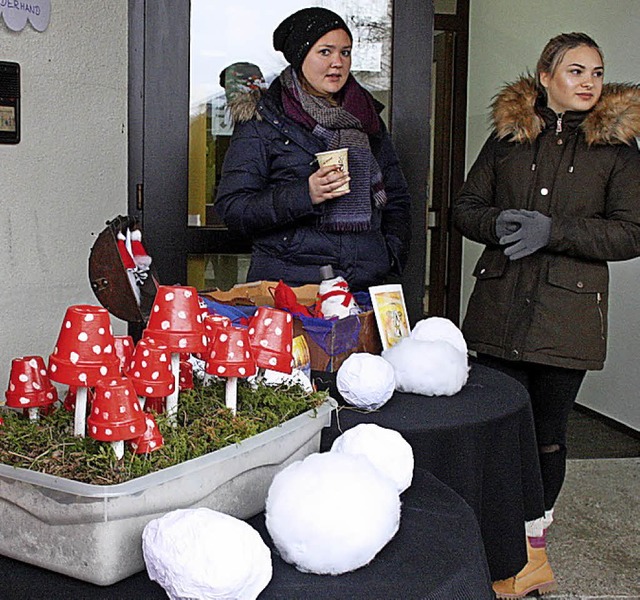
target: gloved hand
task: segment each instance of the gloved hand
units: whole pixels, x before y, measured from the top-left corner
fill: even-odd
[[[510,245],[504,250],[504,254],[511,260],[517,260],[531,254],[544,247],[548,244],[550,237],[552,219],[549,217],[537,211],[520,210],[515,215],[509,215],[509,222],[521,225],[516,232],[500,237],[500,245]]]
[[[501,211],[496,219],[495,230],[496,236],[500,239],[506,235],[515,232],[520,226],[520,224],[512,219],[513,215],[519,215],[521,211],[517,209],[510,209]]]

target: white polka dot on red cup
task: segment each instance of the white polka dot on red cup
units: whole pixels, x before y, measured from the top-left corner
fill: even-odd
[[[88,334],[85,332],[80,332],[77,337],[79,341],[84,342],[88,340]]]

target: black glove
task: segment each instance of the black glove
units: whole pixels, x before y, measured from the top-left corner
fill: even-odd
[[[519,215],[521,211],[517,209],[510,209],[501,211],[496,219],[495,228],[495,233],[499,240],[508,234],[515,232],[520,226],[519,222],[512,220],[513,215]]]
[[[521,225],[516,232],[500,237],[500,245],[510,245],[504,250],[504,254],[511,260],[517,260],[529,255],[546,246],[550,239],[552,219],[549,217],[537,211],[520,210],[517,214],[509,215],[509,221]]]

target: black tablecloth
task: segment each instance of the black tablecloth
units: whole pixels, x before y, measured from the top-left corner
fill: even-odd
[[[365,412],[342,406],[333,417],[331,427],[323,431],[322,449],[329,449],[332,442],[341,432],[360,423],[372,423],[399,431],[413,448],[416,467],[427,469],[466,500],[476,514],[481,530],[492,579],[502,579],[514,575],[526,564],[524,521],[540,517],[544,512],[542,490],[532,414],[527,392],[521,384],[506,375],[484,366],[471,363],[471,372],[467,383],[459,393],[450,397],[429,397],[412,394],[396,393],[379,411]]]
[[[402,512],[400,528],[393,540],[366,567],[338,576],[322,576],[302,573],[280,559],[273,548],[261,514],[249,520],[272,550],[273,578],[258,600],[339,600],[407,600],[411,599],[438,600],[489,600],[494,598],[478,526],[473,511],[458,495],[425,470],[416,469],[412,486],[402,495]],[[0,596],[1,600],[109,600],[113,599],[166,600],[166,593],[143,572],[108,587],[101,587],[0,556],[0,570],[2,577]]]

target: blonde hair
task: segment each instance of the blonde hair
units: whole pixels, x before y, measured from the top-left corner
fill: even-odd
[[[585,46],[593,48],[599,53],[601,59],[604,64],[604,55],[601,49],[598,45],[591,37],[584,33],[572,32],[574,33],[563,33],[549,40],[545,46],[537,62],[535,80],[538,90],[546,96],[546,90],[542,85],[540,79],[540,73],[547,73],[553,75],[556,69],[568,51],[579,46]]]

